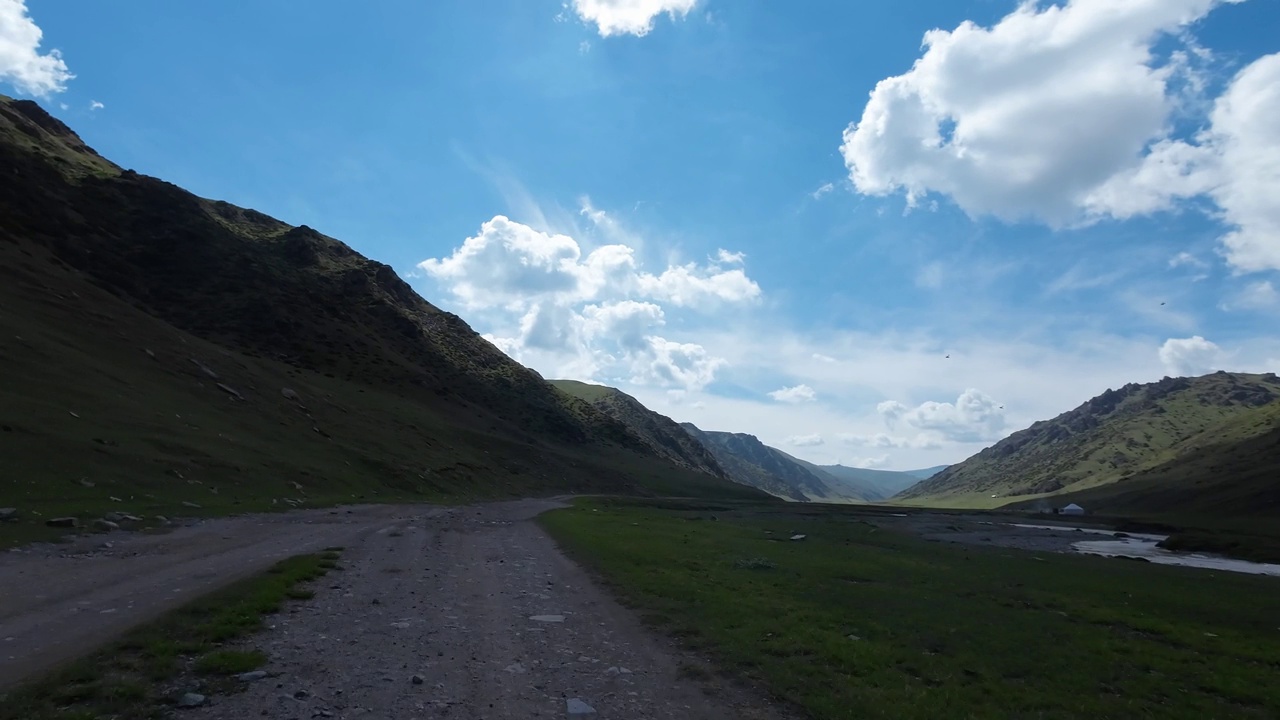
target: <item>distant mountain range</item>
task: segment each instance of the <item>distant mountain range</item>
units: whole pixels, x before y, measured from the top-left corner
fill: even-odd
[[[764,444],[754,435],[701,430],[691,423],[683,423],[682,427],[708,447],[733,481],[764,490],[776,496],[796,501],[841,502],[873,502],[883,500],[921,480],[920,476],[930,476],[935,469],[901,472],[852,468],[839,465],[821,466],[796,458],[778,449]]]
[[[1036,423],[899,494],[895,499],[941,505],[1034,507],[1076,502],[1095,510],[1260,514],[1280,510],[1280,379],[1274,374],[1246,374],[1219,372],[1200,377],[1166,378],[1156,383],[1127,385],[1106,392],[1053,419]]]

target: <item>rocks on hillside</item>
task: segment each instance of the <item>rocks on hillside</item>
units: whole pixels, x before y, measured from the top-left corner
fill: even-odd
[[[45,525],[51,527],[56,527],[71,528],[78,527],[79,523],[78,519],[75,517],[60,517],[46,520]]]
[[[17,521],[18,511],[16,508],[0,508],[0,522],[13,521]]]

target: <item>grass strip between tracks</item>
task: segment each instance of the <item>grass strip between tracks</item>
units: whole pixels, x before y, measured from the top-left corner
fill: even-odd
[[[583,499],[572,508],[544,514],[541,522],[570,554],[595,571],[647,621],[715,662],[726,677],[700,680],[710,690],[728,678],[744,678],[819,719],[858,718],[930,719],[935,718],[1272,718],[1280,716],[1280,629],[1276,614],[1280,579],[1083,556],[937,543],[875,526],[872,515],[856,508],[775,507],[618,499]]]
[[[262,628],[264,616],[279,612],[289,600],[306,600],[313,594],[304,584],[338,568],[339,547],[319,553],[297,556],[281,561],[263,573],[214,592],[129,632],[121,639],[34,682],[0,697],[0,720],[92,720],[98,718],[162,718],[183,694],[194,691],[207,696],[232,692],[242,684],[235,676],[262,666],[268,659],[260,651],[245,649],[238,642]]]

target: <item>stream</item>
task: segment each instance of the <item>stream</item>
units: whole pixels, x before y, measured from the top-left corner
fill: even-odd
[[[1118,537],[1115,531],[1106,529],[1060,526],[1020,524],[1014,523],[1014,527],[1030,529],[1092,534],[1110,536],[1105,540],[1084,540],[1072,543],[1072,551],[1079,553],[1094,554],[1110,557],[1128,557],[1144,559],[1153,563],[1184,566],[1260,575],[1280,576],[1280,564],[1257,563],[1208,554],[1175,552],[1159,548],[1156,544],[1168,537],[1164,535],[1141,533],[1119,533],[1125,537]]]

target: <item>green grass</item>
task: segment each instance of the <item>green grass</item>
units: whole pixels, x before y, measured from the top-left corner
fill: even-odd
[[[570,553],[598,571],[648,621],[716,660],[728,672],[762,682],[778,697],[799,706],[816,718],[1188,718],[1271,718],[1280,715],[1280,631],[1275,614],[1278,579],[1097,558],[937,544],[873,527],[859,508],[720,507],[713,523],[707,510],[658,507],[636,500],[593,500],[543,516],[542,522]],[[795,531],[808,535],[802,543],[785,540]]]
[[[267,658],[265,654],[259,651],[229,650],[217,650],[204,655],[195,662],[194,668],[197,673],[216,675],[234,675],[254,670],[266,664]]]
[[[127,634],[124,638],[33,683],[0,697],[0,720],[70,720],[84,718],[161,718],[176,696],[198,685],[203,694],[233,692],[240,686],[231,676],[256,669],[268,662],[263,652],[227,646],[261,629],[264,615],[278,612],[289,599],[301,596],[302,584],[324,576],[337,557],[335,551],[287,558],[265,573],[199,599]]]

